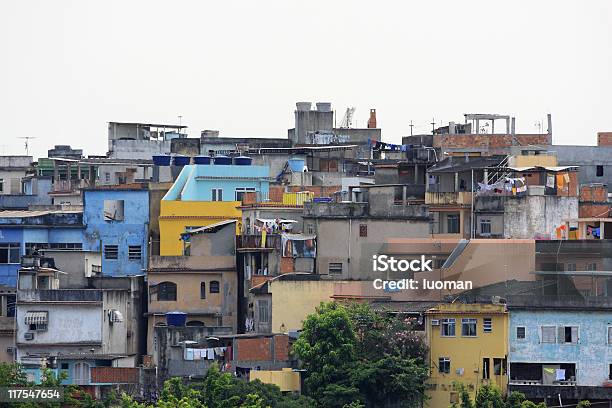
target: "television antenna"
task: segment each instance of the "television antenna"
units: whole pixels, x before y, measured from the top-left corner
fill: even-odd
[[[29,145],[30,140],[35,139],[36,139],[36,137],[30,136],[27,136],[23,137],[17,137],[25,140],[24,144],[26,152],[26,155],[29,156]]]

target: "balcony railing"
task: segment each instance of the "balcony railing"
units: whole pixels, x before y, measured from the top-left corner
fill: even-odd
[[[429,191],[425,193],[425,203],[429,205],[471,205],[472,193],[470,192],[433,192]]]
[[[80,189],[90,187],[91,183],[87,180],[55,180],[52,187],[52,193],[69,193],[78,191]]]
[[[57,289],[55,290],[22,290],[18,291],[18,300],[32,302],[32,301],[47,302],[102,302],[102,290],[92,289]]]
[[[251,249],[262,248],[275,249],[280,250],[281,246],[281,236],[277,234],[267,234],[266,237],[265,242],[262,246],[262,235],[246,234],[237,236],[237,249]]]

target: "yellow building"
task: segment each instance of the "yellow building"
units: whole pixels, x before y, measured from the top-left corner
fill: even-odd
[[[183,254],[183,242],[180,235],[188,230],[210,225],[225,220],[236,220],[236,230],[238,234],[242,227],[242,212],[238,207],[242,203],[238,201],[195,201],[161,200],[160,205],[159,227],[160,233],[160,256],[179,256]]]
[[[504,305],[488,304],[441,304],[426,312],[426,325],[427,335],[430,346],[430,378],[428,382],[428,398],[426,405],[432,408],[445,408],[458,400],[458,390],[455,384],[462,383],[473,398],[478,388],[483,385],[488,384],[496,386],[505,394],[507,387],[508,321],[508,313]]]
[[[277,385],[280,389],[281,392],[291,392],[300,393],[301,390],[300,371],[294,371],[290,368],[284,368],[281,370],[251,370],[249,376],[249,381],[259,380],[264,383]]]

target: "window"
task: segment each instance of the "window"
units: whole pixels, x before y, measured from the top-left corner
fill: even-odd
[[[559,329],[558,338],[560,343],[574,343],[572,344],[578,343],[578,326],[560,326]]]
[[[342,274],[343,270],[343,263],[338,263],[330,262],[328,268],[328,273],[331,274]]]
[[[177,285],[172,282],[161,282],[157,287],[157,301],[177,301]]]
[[[609,367],[609,379],[612,380],[612,364],[610,364]]]
[[[2,179],[0,179],[0,192],[3,192],[4,191],[3,186],[4,188],[4,180]]]
[[[484,318],[483,321],[483,331],[484,333],[488,333],[492,332],[492,319],[490,318]]]
[[[64,371],[69,369],[69,364],[67,363],[61,363],[61,370],[65,370]]]
[[[105,182],[110,182],[111,174],[108,172],[107,171],[104,175],[105,179]]]
[[[104,208],[103,212],[105,221],[124,221],[124,200],[104,200]]]
[[[249,187],[240,187],[235,189],[235,200],[238,201],[242,201],[243,197],[245,192],[255,192],[256,190],[255,188]]]
[[[490,360],[489,358],[485,358],[483,359],[483,363],[482,378],[485,379],[489,379],[490,377]]]
[[[211,281],[210,284],[210,293],[219,293],[220,291],[220,286],[219,281]]]
[[[542,336],[541,337],[541,342],[544,343],[556,343],[556,327],[554,326],[542,326],[541,329]]]
[[[447,217],[447,233],[459,233],[460,231],[459,224],[460,218],[459,214],[448,214]]]
[[[491,233],[491,220],[489,219],[481,219],[480,225],[481,229],[481,234],[486,235],[490,235]]]
[[[493,374],[496,375],[502,375],[502,373],[505,373],[504,366],[504,359],[498,358],[494,358],[493,361]]]
[[[16,264],[20,263],[20,243],[0,243],[0,264]]]
[[[129,246],[128,249],[128,259],[131,260],[141,260],[142,256],[142,250],[141,246]]]
[[[607,329],[607,338],[608,344],[611,344],[612,346],[612,326],[608,326]]]
[[[205,299],[206,297],[206,284],[205,282],[201,282],[200,289],[200,297],[201,299]]]
[[[450,337],[455,336],[455,319],[453,318],[451,319],[441,319],[441,336],[446,337]]]
[[[212,191],[212,201],[223,201],[223,190],[220,188],[213,188]]]
[[[596,177],[603,177],[604,173],[604,169],[603,165],[597,165],[596,168]]]
[[[438,365],[439,371],[440,373],[444,373],[446,374],[450,373],[450,368],[451,362],[449,357],[441,357],[440,356]]]
[[[105,245],[104,248],[104,255],[105,259],[110,260],[114,260],[118,259],[118,246],[116,245]]]
[[[311,223],[307,224],[307,233],[311,235],[315,234],[315,228],[314,224],[309,224]]]
[[[516,328],[516,338],[520,340],[526,338],[526,328],[521,326]]]
[[[588,263],[587,266],[586,270],[589,271],[597,271],[597,263]]]
[[[576,263],[567,263],[566,266],[566,271],[576,271]]]
[[[28,326],[28,330],[33,331],[46,331],[48,327],[48,311],[27,311],[24,318],[24,323]]]
[[[462,336],[467,336],[472,337],[476,336],[477,319],[473,318],[463,318],[462,321]]]
[[[359,229],[359,236],[362,237],[367,237],[367,224],[360,224]]]
[[[73,380],[75,385],[88,385],[90,382],[90,367],[88,363],[79,362],[74,365],[74,378]]]
[[[269,323],[268,302],[267,300],[259,300],[258,302],[259,322],[260,323]]]

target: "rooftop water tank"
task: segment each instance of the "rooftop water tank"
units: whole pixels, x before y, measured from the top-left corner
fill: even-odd
[[[174,165],[177,166],[182,166],[189,165],[191,160],[191,158],[187,156],[177,155],[175,156],[174,157]]]
[[[170,312],[166,313],[166,321],[168,326],[175,326],[180,327],[185,326],[186,319],[187,317],[187,313],[176,311],[172,312]]]
[[[167,155],[154,155],[152,156],[154,165],[161,166],[169,166],[171,162],[171,156]]]
[[[317,111],[322,112],[331,112],[331,103],[327,102],[318,102],[316,103],[317,109]]]
[[[211,158],[210,156],[200,155],[194,157],[194,162],[195,164],[204,165],[210,165],[211,163]]]
[[[248,166],[252,164],[252,158],[244,156],[239,156],[234,158],[234,164],[237,165],[244,166]]]
[[[305,170],[305,163],[304,159],[296,158],[292,158],[287,161],[289,167],[292,172],[304,172]]]
[[[297,111],[309,111],[311,108],[311,102],[297,102],[296,105]]]
[[[215,156],[214,159],[214,164],[217,165],[230,165],[232,164],[232,160],[230,157],[221,155],[219,156]]]

